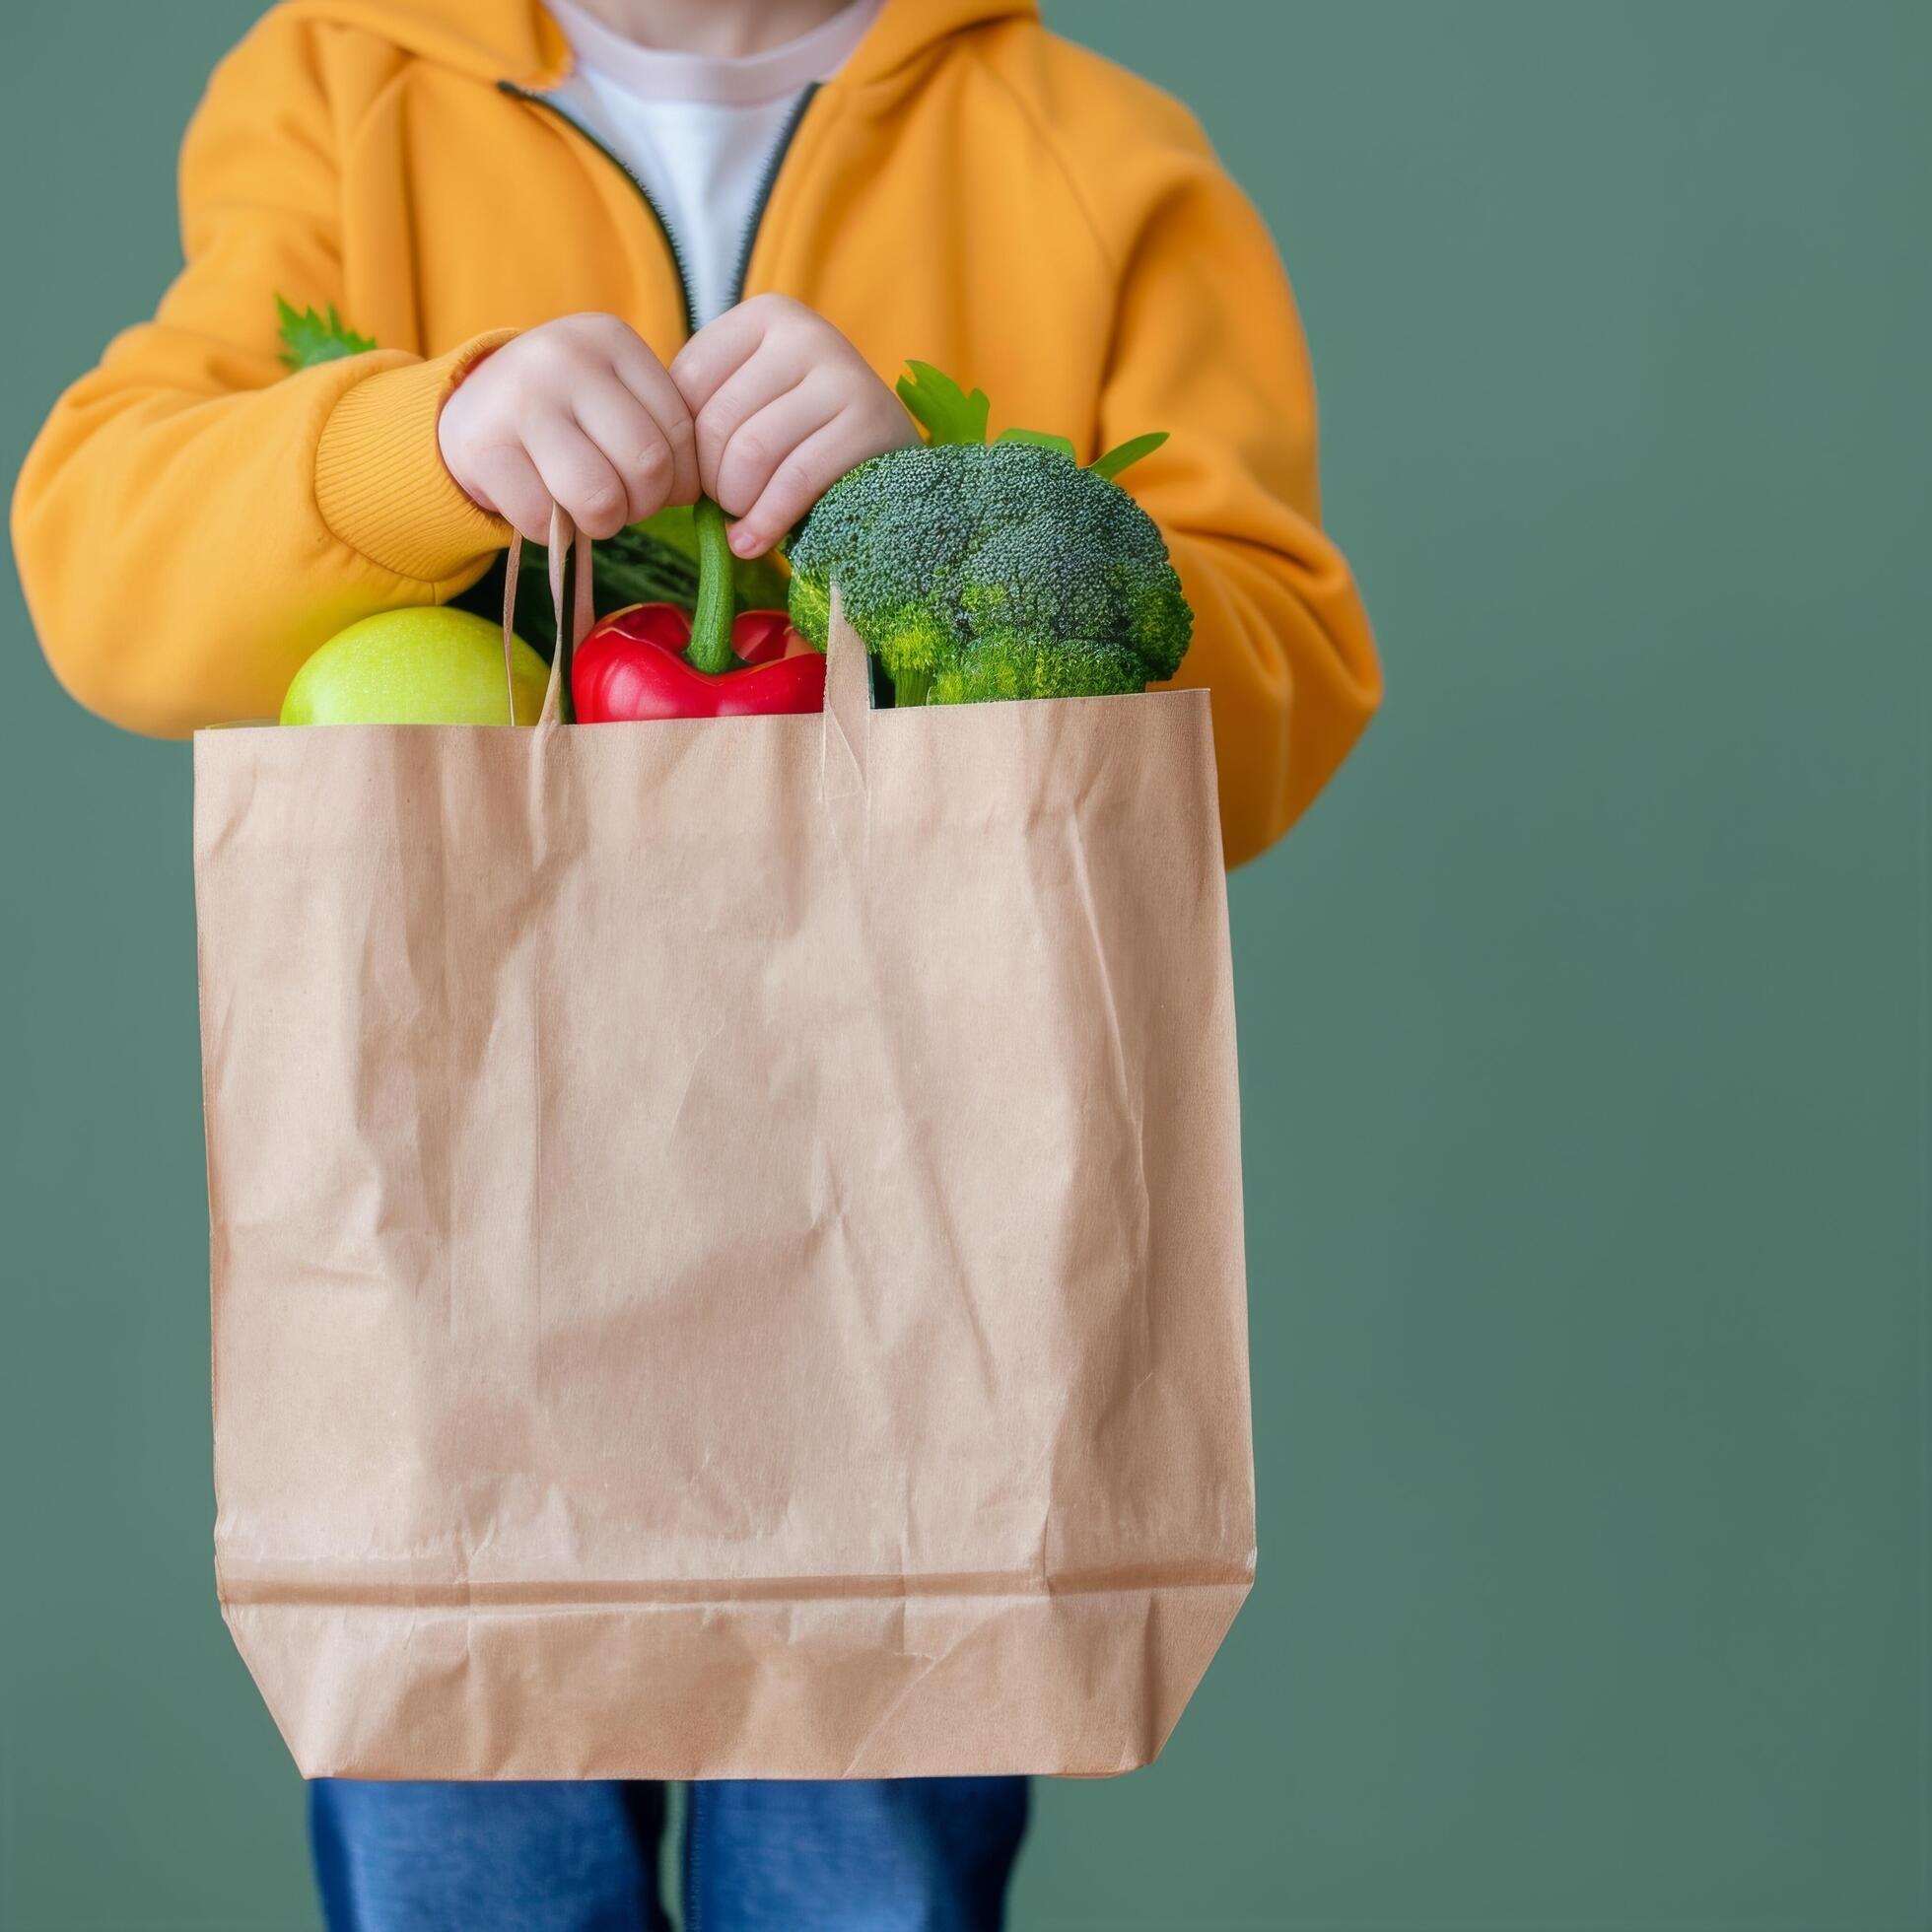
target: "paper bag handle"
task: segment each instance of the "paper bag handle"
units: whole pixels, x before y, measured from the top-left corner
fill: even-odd
[[[576,529],[567,512],[553,503],[547,554],[556,642],[537,727],[552,727],[561,722],[565,661],[588,631],[593,620],[592,541]],[[516,724],[513,658],[514,624],[523,537],[514,529],[507,555],[502,629],[510,724]],[[566,559],[574,553],[576,562],[574,603],[566,647],[564,604]]]
[[[839,590],[834,585],[830,598],[820,789],[827,798],[864,792],[871,714],[869,669],[865,647],[844,618]]]

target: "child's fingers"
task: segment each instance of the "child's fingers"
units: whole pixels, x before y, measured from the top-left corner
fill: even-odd
[[[552,500],[535,466],[520,445],[504,442],[469,455],[458,483],[482,509],[504,518],[528,541],[547,542]]]
[[[865,439],[848,411],[830,421],[794,448],[777,466],[757,500],[733,527],[729,538],[733,552],[742,557],[760,556],[782,538],[830,485],[865,456],[876,452],[876,444]]]
[[[661,426],[641,400],[613,373],[579,385],[571,399],[572,413],[579,427],[598,449],[623,483],[626,494],[625,521],[634,522],[656,513],[670,498],[674,480],[674,457]]]
[[[760,297],[738,305],[697,330],[673,359],[668,372],[693,419],[697,419],[724,382],[758,351],[778,313],[781,298]]]
[[[604,453],[569,415],[547,411],[535,417],[523,430],[523,444],[550,497],[566,510],[579,529],[594,539],[608,538],[624,525],[630,501],[625,483]]]
[[[721,470],[726,448],[749,421],[799,385],[809,374],[805,366],[794,358],[767,349],[733,372],[702,408],[694,412],[699,477],[703,489],[723,503]]]
[[[784,460],[840,413],[842,399],[836,383],[808,374],[795,385],[780,393],[741,421],[729,434],[717,458],[710,492],[730,515],[741,517],[760,499]]]
[[[671,475],[664,501],[683,504],[694,501],[700,490],[694,422],[685,400],[668,372],[642,340],[633,333],[629,342],[621,343],[611,362],[617,378],[656,422],[671,460]]]

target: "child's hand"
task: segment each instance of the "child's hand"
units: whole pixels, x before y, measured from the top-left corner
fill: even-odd
[[[635,329],[609,313],[580,313],[548,322],[514,338],[473,368],[444,405],[437,430],[443,461],[457,484],[479,507],[502,517],[529,540],[546,541],[553,500],[589,536],[600,539],[671,503],[691,502],[699,491],[692,417],[669,375]]]
[[[701,329],[675,358],[669,371],[696,425],[698,472],[702,489],[738,519],[731,533],[731,548],[742,557],[759,556],[780,539],[829,485],[865,458],[918,442],[917,429],[896,397],[834,326],[805,306],[786,297],[766,294],[739,305]]]

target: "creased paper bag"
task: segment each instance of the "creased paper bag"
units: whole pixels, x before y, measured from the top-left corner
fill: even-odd
[[[388,727],[226,730],[195,741],[195,860],[212,1249],[218,1587],[229,1626],[304,1773],[434,1778],[806,1776],[1123,1771],[1157,1753],[1251,1586],[1255,1544],[1230,963],[1208,701],[1204,692],[871,712],[862,646],[835,623],[824,716],[570,726]]]

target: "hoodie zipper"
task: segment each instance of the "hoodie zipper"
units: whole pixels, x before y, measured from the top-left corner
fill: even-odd
[[[807,84],[780,131],[760,179],[747,222],[732,282],[730,305],[734,306],[743,300],[753,249],[780,172],[805,114],[821,86],[820,82],[814,81]]]
[[[696,333],[697,325],[691,279],[684,250],[662,208],[648,186],[605,142],[577,116],[546,96],[502,79],[497,84],[500,92],[537,106],[571,127],[621,172],[637,192],[661,235],[678,280],[686,337]],[[742,301],[753,249],[780,172],[805,113],[821,84],[813,81],[807,85],[782,129],[762,174],[742,241],[732,283],[729,307]]]

